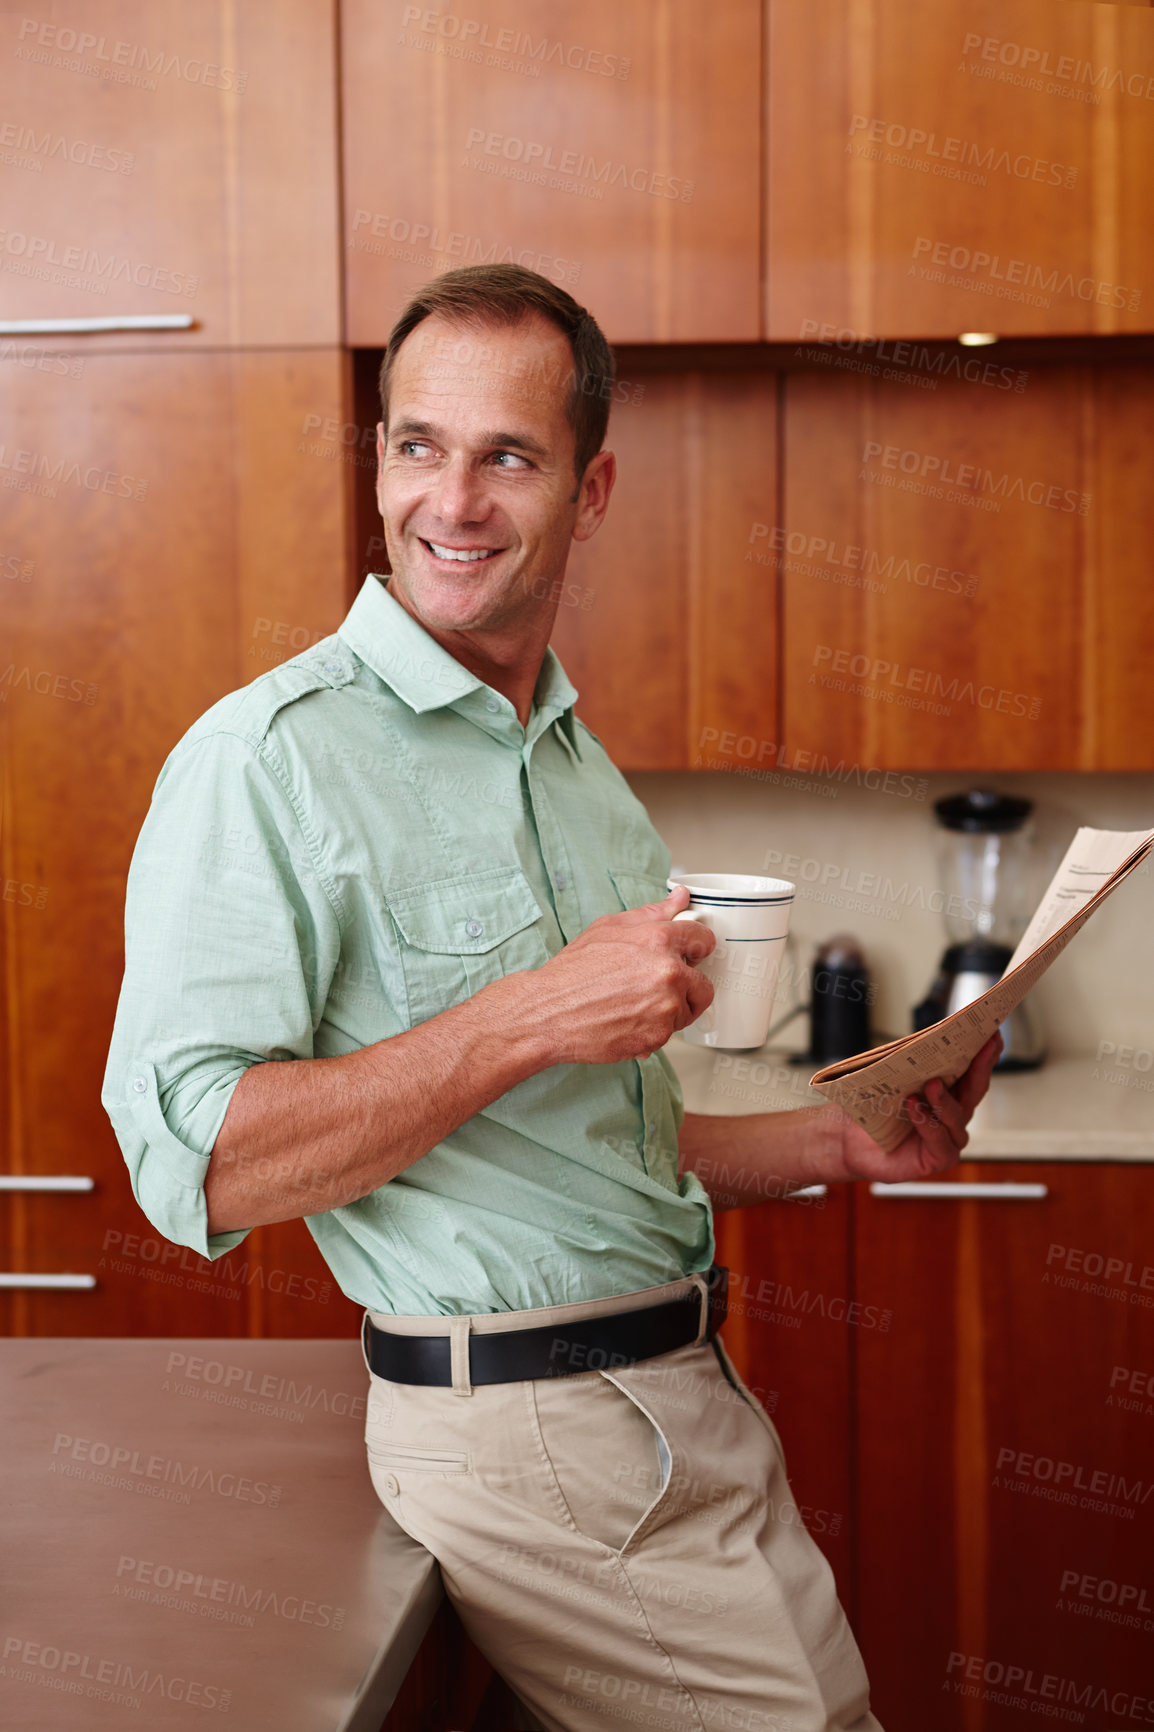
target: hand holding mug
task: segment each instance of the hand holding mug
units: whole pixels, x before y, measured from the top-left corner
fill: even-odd
[[[666,880],[671,890],[680,884],[690,891],[690,907],[673,917],[675,921],[693,921],[710,929],[716,937],[715,951],[697,965],[716,988],[712,1004],[682,1033],[691,1044],[738,1050],[760,1047],[767,1038],[795,888],[791,882],[753,875],[679,873]]]

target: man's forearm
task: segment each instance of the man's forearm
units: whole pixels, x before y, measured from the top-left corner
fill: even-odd
[[[214,1147],[204,1187],[210,1235],[325,1212],[366,1197],[435,1147],[444,1137],[522,1081],[557,1064],[614,1064],[656,1051],[706,1007],[712,990],[688,957],[713,936],[695,923],[675,924],[673,916],[688,892],[681,886],[660,904],[600,917],[539,968],[509,974],[414,1029],[342,1057],[263,1063],[250,1067],[237,1083]]]
[[[806,1185],[826,1182],[842,1176],[840,1166],[843,1116],[836,1109],[820,1105],[782,1113],[727,1116],[686,1113],[679,1138],[680,1170],[694,1172],[708,1191],[716,1211],[770,1201]]]
[[[553,1061],[532,1018],[525,1014],[524,976],[511,975],[414,1029],[342,1057],[263,1063],[250,1067],[238,1081],[216,1141],[204,1186],[210,1235],[316,1214],[362,1198],[412,1164],[468,1118]]]

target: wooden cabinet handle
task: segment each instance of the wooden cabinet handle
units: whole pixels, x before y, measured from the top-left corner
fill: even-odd
[[[55,318],[0,321],[0,334],[11,335],[52,334],[80,334],[116,331],[154,331],[191,329],[194,324],[193,316],[185,314],[131,315],[83,318]]]
[[[879,1182],[870,1183],[871,1196],[899,1199],[982,1199],[1023,1201],[1044,1199],[1048,1194],[1048,1187],[1044,1184],[1007,1182],[954,1182],[913,1181],[889,1183]]]
[[[94,1189],[94,1181],[91,1177],[63,1175],[0,1175],[0,1191],[37,1192],[86,1192]]]
[[[74,1274],[64,1273],[54,1274],[0,1273],[0,1290],[27,1289],[91,1289],[97,1286],[96,1276],[88,1274]]]

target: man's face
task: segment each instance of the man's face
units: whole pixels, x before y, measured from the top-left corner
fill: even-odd
[[[391,571],[390,590],[416,619],[438,631],[503,630],[543,612],[552,618],[572,538],[586,539],[601,521],[612,482],[612,458],[604,453],[591,462],[579,487],[574,471],[574,435],[563,410],[574,366],[567,337],[534,313],[514,328],[464,326],[432,315],[415,328],[399,350],[391,381],[387,439],[378,428],[378,495]]]

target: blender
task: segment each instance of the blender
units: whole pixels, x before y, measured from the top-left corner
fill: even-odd
[[[934,808],[939,824],[938,849],[944,923],[950,942],[941,959],[937,975],[925,999],[913,1009],[915,1032],[966,1006],[1001,978],[1032,911],[1032,802],[986,789],[974,789],[937,800]],[[1037,1024],[1024,1001],[1000,1027],[1005,1047],[996,1067],[999,1072],[1034,1069],[1042,1063],[1044,1050]]]

